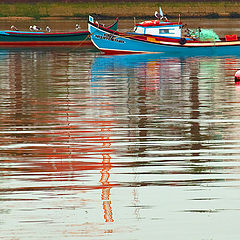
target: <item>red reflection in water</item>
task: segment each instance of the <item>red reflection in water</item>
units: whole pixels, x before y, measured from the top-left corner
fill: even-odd
[[[181,71],[181,67],[180,60],[178,59],[166,59],[168,60],[149,61],[151,62],[144,63],[144,64],[141,68],[137,69],[137,75],[143,79],[144,79],[145,83],[143,86],[144,86],[144,90],[149,91],[155,91],[160,89],[160,85],[162,78],[167,79],[179,79],[180,77]]]
[[[104,218],[106,222],[114,222],[113,217],[110,198],[110,191],[112,186],[109,181],[111,165],[111,158],[110,154],[114,151],[111,147],[112,140],[110,140],[111,128],[114,120],[106,120],[108,119],[104,112],[109,110],[110,106],[109,102],[102,102],[97,107],[97,112],[101,112],[102,115],[95,114],[96,105],[90,106],[88,104],[89,96],[83,92],[81,96],[82,101],[80,107],[78,96],[69,94],[69,87],[67,81],[61,83],[61,88],[59,92],[54,92],[54,88],[44,91],[42,96],[38,94],[39,89],[36,83],[29,84],[22,73],[22,69],[24,65],[21,55],[16,54],[15,58],[10,60],[9,71],[9,103],[9,109],[7,109],[7,114],[0,114],[0,120],[7,132],[0,141],[0,143],[9,146],[0,153],[5,156],[9,165],[9,169],[4,169],[10,176],[24,174],[31,177],[29,179],[32,183],[41,182],[47,183],[45,185],[41,184],[26,186],[19,186],[9,189],[9,191],[61,190],[75,190],[102,189],[101,197],[104,214]],[[100,184],[88,185],[79,180],[79,177],[84,176],[86,171],[97,171],[100,173]],[[52,67],[53,71],[47,72],[52,76],[43,76],[38,79],[54,79],[54,75],[59,72],[58,68]],[[58,56],[54,54],[51,59],[53,65],[59,65]],[[44,89],[50,89],[51,87],[47,81],[38,84]],[[18,167],[11,169],[11,164]],[[60,182],[56,185],[52,185],[53,182]],[[64,64],[61,69],[64,73]],[[12,128],[9,132],[9,124]]]
[[[225,74],[225,76],[233,76],[234,79],[234,75],[237,69],[238,64],[238,60],[235,58],[226,58],[224,62]]]
[[[102,165],[101,176],[100,183],[101,181],[103,187],[102,190],[101,198],[103,202],[104,218],[106,222],[112,222],[115,220],[113,220],[111,204],[110,197],[110,192],[111,188],[109,182],[110,173],[109,172],[111,168],[111,157],[109,153],[102,153]],[[103,139],[104,140],[102,145],[103,149],[110,148],[111,144],[109,137],[110,128],[106,128],[105,129],[101,129],[101,131],[103,131],[107,132],[107,135],[104,137],[102,137]]]

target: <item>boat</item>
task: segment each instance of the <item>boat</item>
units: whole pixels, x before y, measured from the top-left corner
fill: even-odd
[[[145,21],[135,24],[134,30],[131,32],[121,32],[108,29],[96,23],[93,17],[89,15],[88,28],[93,44],[101,51],[107,54],[118,54],[141,53],[150,53],[185,54],[192,55],[190,54],[201,55],[235,55],[240,49],[240,40],[236,34],[231,35],[227,35],[223,38],[219,38],[213,30],[207,29],[188,29],[181,23],[180,18],[178,22],[171,22],[161,13],[159,18],[154,20]],[[160,13],[162,12],[160,8]]]
[[[3,31],[0,31],[0,47],[15,47],[19,46],[19,47],[42,46],[61,46],[84,45],[92,45],[92,43],[89,36],[89,32],[87,31],[62,32],[44,32],[36,31],[38,32],[30,31],[18,31],[7,30]],[[112,31],[116,31],[118,26],[118,17],[115,22],[111,25],[105,28],[107,29],[111,29]]]

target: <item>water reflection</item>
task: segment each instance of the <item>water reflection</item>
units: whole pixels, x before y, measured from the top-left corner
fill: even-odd
[[[231,57],[168,57],[158,54],[147,55],[109,56],[102,56],[95,58],[92,68],[91,77],[91,84],[106,91],[111,92],[110,86],[118,83],[117,95],[124,92],[124,86],[128,91],[124,103],[128,110],[126,120],[121,114],[119,119],[120,125],[127,121],[128,126],[129,140],[133,144],[126,144],[128,149],[125,153],[127,157],[135,153],[138,160],[137,164],[131,161],[130,165],[139,164],[147,158],[151,158],[155,160],[146,160],[147,164],[158,165],[158,162],[180,160],[188,159],[194,163],[205,161],[219,153],[219,151],[211,149],[213,142],[217,144],[217,140],[224,139],[215,130],[217,124],[213,119],[221,117],[227,119],[229,112],[225,113],[216,109],[223,106],[225,100],[224,96],[231,92],[234,83],[232,77],[234,73],[239,65],[239,59]],[[208,173],[212,169],[200,167],[197,171]],[[192,166],[192,172],[196,172],[196,166]],[[224,95],[218,94],[224,90]]]
[[[239,127],[239,94],[234,83],[234,74],[240,64],[239,58],[235,56],[222,57],[168,56],[157,54],[114,56],[105,56],[87,49],[72,51],[65,49],[22,49],[16,50],[1,51],[0,66],[1,85],[0,94],[0,179],[1,183],[0,194],[1,206],[0,236],[19,237],[34,239],[35,233],[44,232],[43,237],[50,239],[63,236],[67,239],[79,237],[104,239],[107,237],[115,239],[145,239],[150,231],[154,238],[161,228],[161,237],[173,239],[172,227],[184,235],[178,239],[186,239],[185,232],[189,236],[195,236],[196,229],[190,230],[189,225],[195,221],[205,229],[197,235],[196,239],[218,237],[217,230],[226,211],[236,220],[239,214],[233,211],[238,210],[239,160],[239,152],[240,140],[237,131]],[[233,224],[233,232],[238,234],[238,226]],[[222,230],[222,236],[228,235]],[[199,214],[206,214],[199,219]],[[219,223],[214,226],[211,222]]]

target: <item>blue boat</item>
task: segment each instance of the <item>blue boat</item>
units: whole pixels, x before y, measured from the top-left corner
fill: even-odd
[[[204,29],[198,29],[194,32],[188,29],[184,29],[184,25],[180,21],[176,22],[170,22],[163,16],[157,20],[146,21],[136,24],[133,32],[128,32],[124,33],[107,29],[95,22],[93,17],[89,16],[88,29],[93,43],[99,50],[109,54],[118,54],[141,53],[163,53],[174,54],[178,53],[192,55],[190,54],[205,55],[235,55],[240,49],[240,39],[235,35],[226,35],[224,39],[217,36],[208,34],[208,37],[203,38]]]

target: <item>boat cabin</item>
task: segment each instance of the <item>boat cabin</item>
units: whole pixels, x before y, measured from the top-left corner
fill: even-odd
[[[158,20],[149,20],[151,21],[146,21],[136,24],[135,23],[135,27],[134,32],[138,34],[144,34],[156,36],[160,37],[164,37],[177,38],[177,39],[182,38],[182,25],[181,23],[173,22],[165,22]]]

